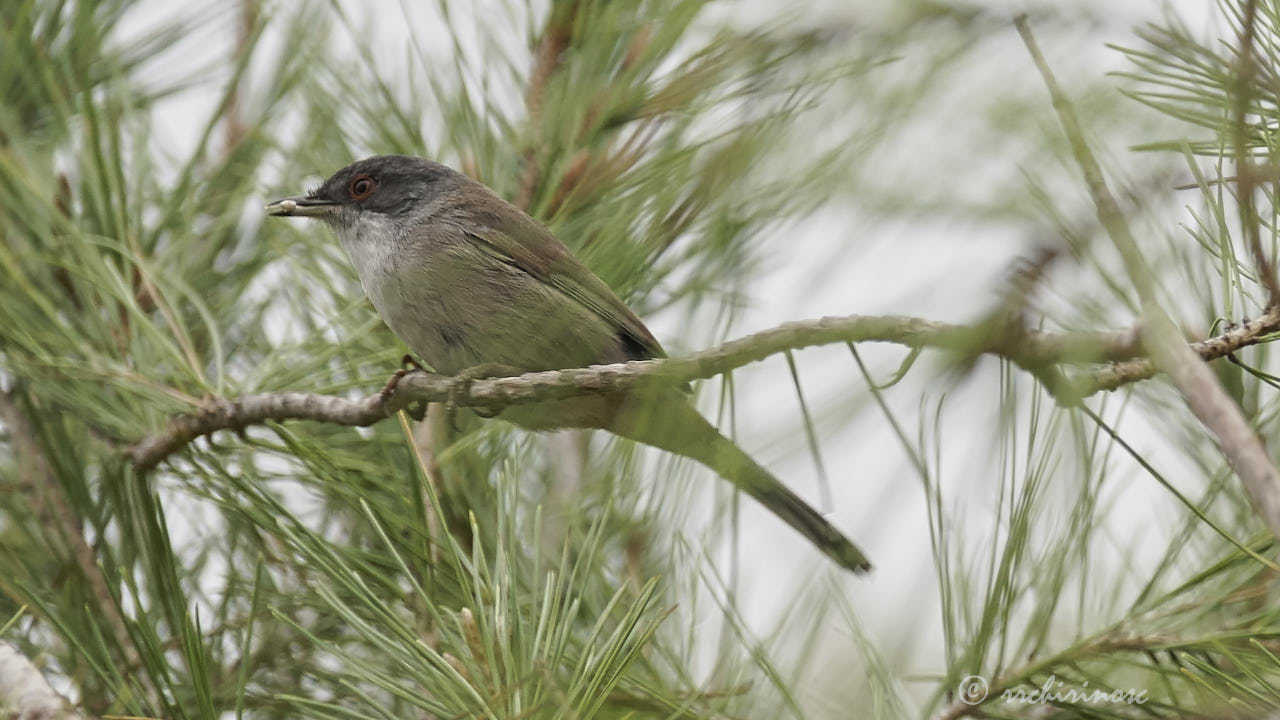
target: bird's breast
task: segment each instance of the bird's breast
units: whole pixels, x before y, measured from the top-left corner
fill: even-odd
[[[464,333],[451,322],[449,304],[443,296],[431,253],[423,244],[406,242],[391,219],[363,218],[359,222],[338,234],[355,268],[363,290],[384,322],[420,358],[438,372],[450,374],[476,363],[458,355],[463,344]]]
[[[389,228],[371,224],[343,239],[367,295],[389,328],[438,373],[453,374],[476,365],[501,364],[529,371],[566,368],[625,359],[617,348],[616,329],[585,307],[521,269],[480,250],[457,229],[441,223],[431,233],[409,243],[388,235]]]

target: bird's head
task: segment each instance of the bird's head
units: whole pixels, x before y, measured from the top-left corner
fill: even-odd
[[[268,204],[265,209],[272,216],[296,216],[318,218],[333,226],[341,235],[366,223],[380,225],[406,223],[432,205],[434,201],[467,181],[465,177],[445,166],[425,159],[399,155],[373,156],[356,162],[339,170],[318,187],[301,196],[289,197]]]

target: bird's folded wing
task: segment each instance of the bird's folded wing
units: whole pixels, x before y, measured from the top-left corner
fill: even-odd
[[[470,226],[466,232],[481,250],[504,262],[509,263],[554,288],[607,321],[618,333],[634,359],[660,358],[667,356],[662,347],[641,321],[604,282],[592,273],[549,231],[526,216],[504,214],[498,217],[491,216],[489,226]]]

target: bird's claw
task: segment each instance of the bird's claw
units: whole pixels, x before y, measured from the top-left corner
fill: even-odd
[[[380,395],[383,403],[387,402],[394,392],[400,381],[409,371],[402,368],[395,371],[390,377],[380,392]]]
[[[449,394],[446,404],[446,415],[450,427],[457,433],[456,417],[459,406],[458,400],[469,393],[471,386],[476,380],[500,377],[509,377],[522,374],[521,370],[512,366],[495,363],[488,363],[464,369],[454,376],[450,387]],[[477,408],[476,412],[483,417],[490,417],[493,415],[486,415]]]
[[[380,392],[381,400],[384,405],[388,402],[394,393],[400,381],[408,374],[414,370],[426,372],[425,368],[410,355],[406,353],[401,360],[401,368],[395,371],[388,380]],[[419,402],[410,407],[404,408],[410,417],[416,421],[421,421],[426,411],[426,403]]]

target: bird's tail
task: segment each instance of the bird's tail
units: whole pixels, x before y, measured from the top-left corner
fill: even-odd
[[[870,570],[872,566],[861,551],[812,507],[790,490],[714,427],[684,397],[661,402],[658,412],[628,412],[620,414],[609,429],[616,434],[696,460],[715,471],[798,531],[842,567],[860,573]]]

